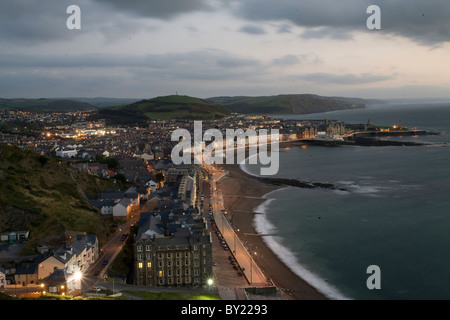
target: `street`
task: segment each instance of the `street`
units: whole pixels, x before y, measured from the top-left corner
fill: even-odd
[[[133,212],[131,218],[119,225],[117,233],[99,250],[99,257],[95,263],[90,267],[88,271],[83,274],[82,285],[82,293],[90,291],[92,287],[96,285],[98,281],[102,280],[104,275],[111,264],[122,249],[126,241],[122,241],[122,235],[126,233],[130,235],[130,227],[139,221],[140,213],[148,210],[146,203],[144,206],[140,207],[137,212]]]

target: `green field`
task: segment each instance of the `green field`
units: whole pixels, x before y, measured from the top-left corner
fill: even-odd
[[[105,119],[108,125],[145,125],[148,121],[157,120],[179,119],[190,120],[206,120],[219,119],[228,116],[231,112],[226,108],[219,105],[213,104],[201,99],[192,97],[173,95],[174,96],[158,97],[148,100],[142,100],[128,105],[102,109],[97,114],[92,117],[92,120],[99,119]]]

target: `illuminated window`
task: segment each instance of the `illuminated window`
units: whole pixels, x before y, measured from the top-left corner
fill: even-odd
[[[138,268],[141,269],[143,268],[143,263],[141,262],[138,263]]]
[[[147,268],[151,268],[151,262],[148,262],[147,264]]]
[[[162,277],[164,273],[163,272],[161,269],[158,273],[158,276],[161,277]]]

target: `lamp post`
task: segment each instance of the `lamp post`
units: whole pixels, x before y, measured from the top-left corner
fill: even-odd
[[[212,278],[208,278],[207,280],[208,290],[212,290],[211,289],[214,284],[214,279]]]

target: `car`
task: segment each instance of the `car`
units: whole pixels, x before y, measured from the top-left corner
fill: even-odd
[[[216,266],[217,264],[217,262],[215,261],[213,261],[213,266]]]
[[[129,233],[126,233],[122,235],[121,240],[122,241],[123,241],[127,238],[128,234]]]
[[[108,260],[104,259],[106,260],[103,260],[102,264],[105,265],[109,264],[108,263]]]
[[[102,290],[101,288],[97,286],[98,287],[94,287],[93,286],[92,291],[98,292]]]

